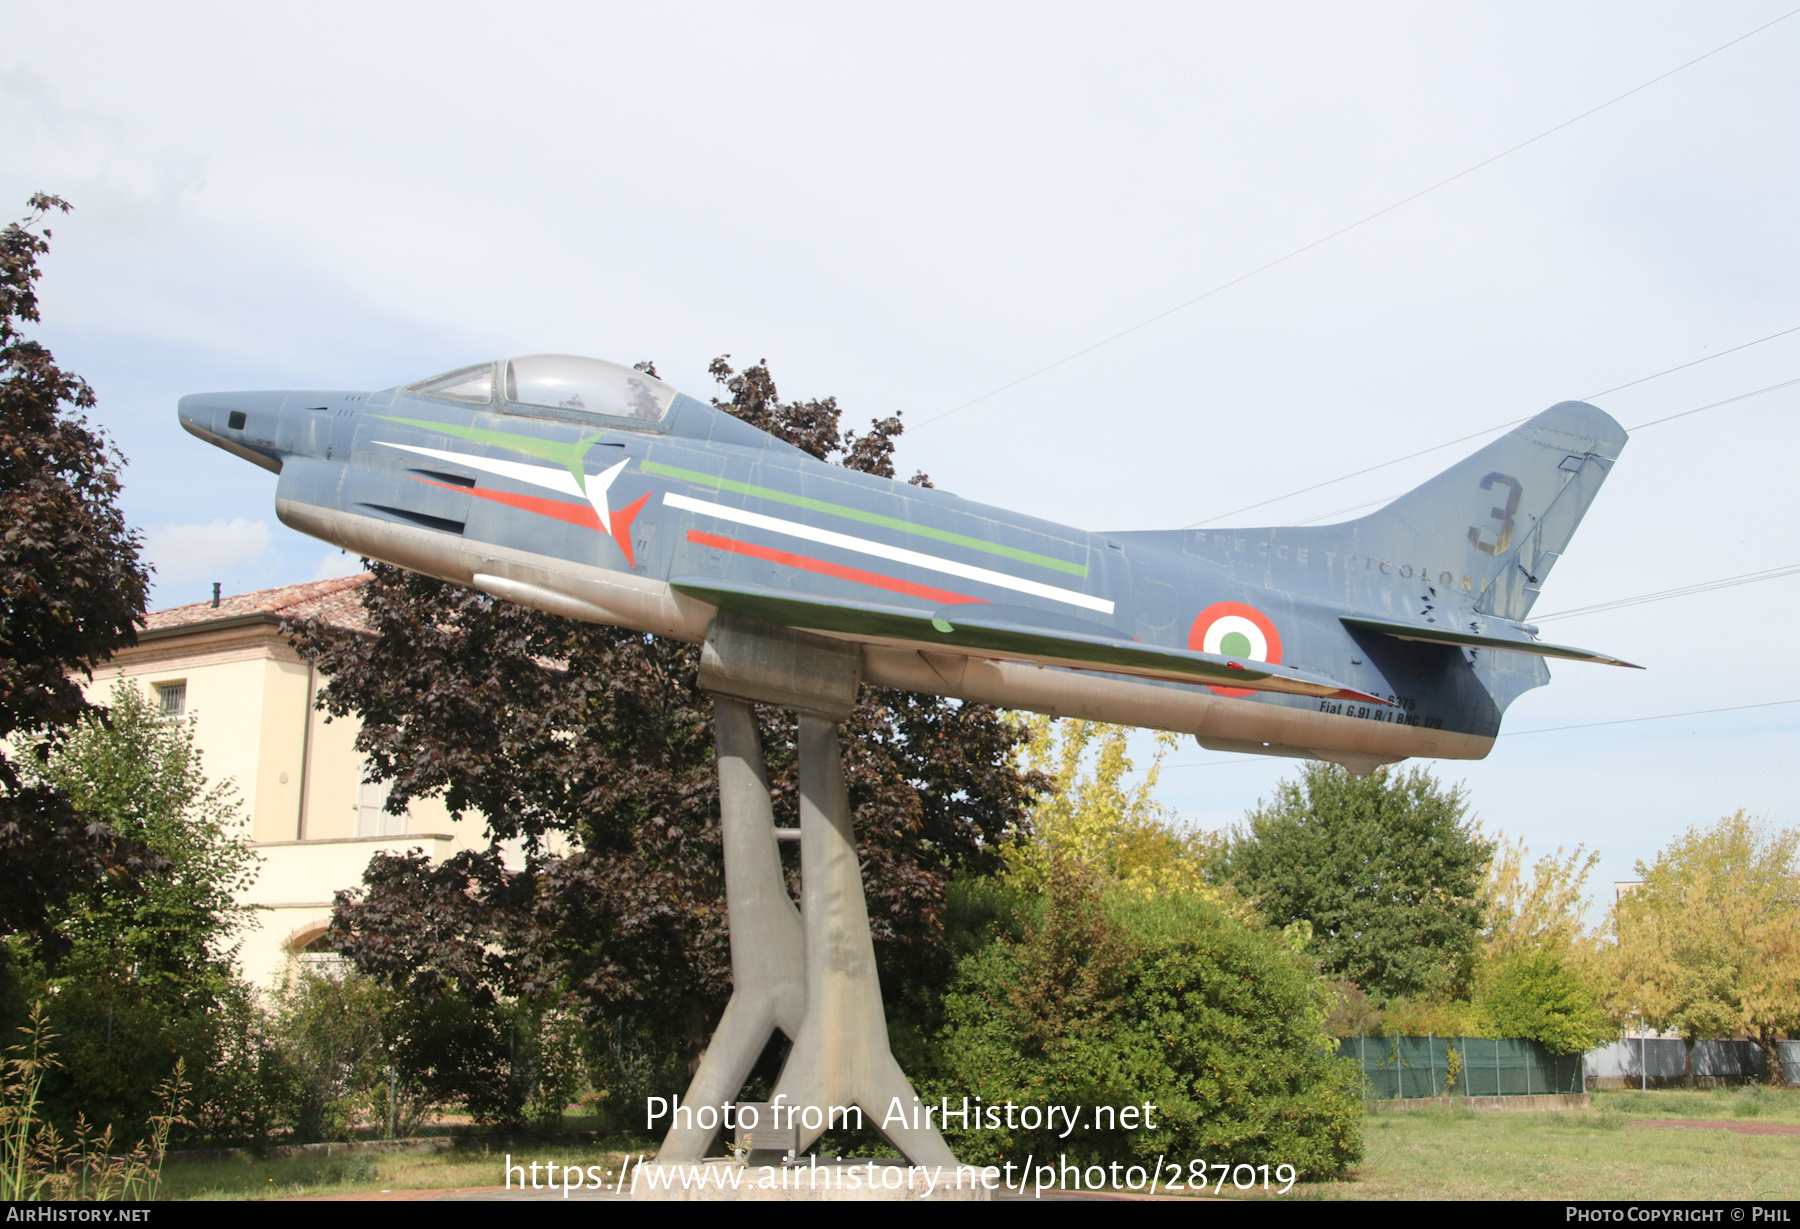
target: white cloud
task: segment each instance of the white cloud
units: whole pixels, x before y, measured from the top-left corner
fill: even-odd
[[[322,557],[311,579],[316,581],[356,575],[364,569],[360,557],[351,555],[344,551],[340,550],[331,552]]]
[[[167,525],[146,530],[145,554],[156,569],[158,582],[175,584],[198,579],[216,578],[227,570],[256,562],[263,556],[270,543],[270,529],[267,522],[235,518],[229,521],[217,520],[204,524]]]

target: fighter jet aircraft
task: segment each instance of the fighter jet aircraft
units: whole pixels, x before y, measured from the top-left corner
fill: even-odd
[[[1192,733],[1206,749],[1324,759],[1361,772],[1408,757],[1480,758],[1488,754],[1510,701],[1549,680],[1546,657],[1630,665],[1599,653],[1539,641],[1526,616],[1620,452],[1627,434],[1607,413],[1582,402],[1558,403],[1378,512],[1341,524],[1313,527],[1093,533],[824,463],[640,371],[590,357],[534,355],[474,365],[381,392],[237,392],[185,396],[178,411],[186,431],[277,474],[276,511],[284,524],[349,550],[557,614],[700,643],[722,615],[860,644],[863,681],[1007,707]]]

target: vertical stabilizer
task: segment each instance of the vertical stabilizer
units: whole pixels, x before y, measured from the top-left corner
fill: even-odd
[[[1626,432],[1609,414],[1589,404],[1572,401],[1555,405],[1375,513],[1351,523],[1358,548],[1382,558],[1460,560],[1460,573],[1476,578],[1478,611],[1519,621],[1527,616],[1546,577],[1568,544],[1626,442]]]

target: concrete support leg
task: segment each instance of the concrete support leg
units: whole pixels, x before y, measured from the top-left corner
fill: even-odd
[[[855,1105],[914,1164],[955,1166],[955,1158],[936,1127],[882,1124],[896,1102],[910,1123],[916,1104],[914,1090],[891,1054],[845,784],[835,722],[803,713],[799,716],[802,867],[805,935],[805,1014],[771,1102],[780,1106],[814,1106],[823,1111]],[[798,1144],[802,1150],[817,1140],[825,1128],[801,1125]]]
[[[692,1108],[733,1102],[775,1028],[794,1039],[800,1032],[805,1004],[805,938],[801,918],[787,892],[779,856],[764,759],[751,706],[742,700],[714,695],[722,833],[734,992],[683,1101]],[[658,1155],[663,1162],[690,1162],[702,1160],[719,1127],[671,1126]]]
[[[830,1111],[857,1107],[913,1164],[955,1166],[955,1158],[935,1126],[911,1125],[918,1104],[911,1086],[891,1054],[842,766],[836,723],[853,711],[859,689],[861,654],[856,646],[721,611],[702,645],[699,682],[715,694],[722,825],[734,985],[732,998],[683,1102],[695,1108],[734,1101],[773,1029],[780,1028],[794,1043],[772,1098],[777,1120],[761,1124],[771,1130],[795,1129],[802,1150],[819,1140]],[[803,910],[796,911],[783,881],[763,761],[750,701],[795,709],[799,718]],[[700,1160],[716,1132],[690,1126],[670,1129],[658,1156],[664,1163]],[[907,1124],[887,1120],[897,1106]]]

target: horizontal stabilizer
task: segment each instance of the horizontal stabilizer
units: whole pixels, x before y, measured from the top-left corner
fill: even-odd
[[[1479,634],[1428,624],[1419,624],[1346,616],[1340,620],[1350,628],[1374,631],[1402,640],[1527,654],[1537,656],[1583,661],[1639,669],[1643,667],[1607,655],[1584,649],[1529,640],[1518,640]]]
[[[1036,626],[980,612],[980,604],[962,604],[932,613],[840,599],[829,600],[773,588],[725,581],[714,577],[672,579],[672,588],[700,601],[781,626],[886,643],[899,642],[931,651],[1138,676],[1163,680],[1386,704],[1385,700],[1346,688],[1327,676],[1294,667],[1152,645],[1106,635],[1049,626]]]

